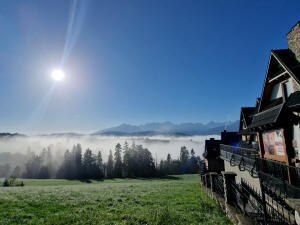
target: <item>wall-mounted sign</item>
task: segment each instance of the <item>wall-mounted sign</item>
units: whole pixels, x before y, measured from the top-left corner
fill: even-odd
[[[273,156],[285,156],[285,152],[283,140],[283,134],[282,130],[273,130],[271,131],[266,131],[262,133],[264,148],[265,154]]]

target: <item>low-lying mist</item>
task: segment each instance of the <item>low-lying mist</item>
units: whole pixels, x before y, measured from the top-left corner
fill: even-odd
[[[104,161],[108,158],[109,151],[114,149],[117,143],[123,145],[126,140],[130,146],[133,142],[138,145],[142,145],[152,153],[154,159],[160,160],[161,159],[166,159],[168,153],[170,153],[173,159],[178,159],[181,146],[185,146],[189,149],[193,148],[196,154],[201,156],[203,152],[205,140],[211,138],[219,138],[219,135],[199,136],[184,136],[180,137],[170,136],[123,136],[119,137],[113,136],[89,135],[84,136],[64,135],[60,135],[56,136],[34,136],[16,137],[0,138],[0,153],[6,152],[15,153],[21,153],[25,154],[29,151],[40,153],[45,147],[51,146],[51,148],[54,153],[59,155],[64,153],[67,149],[71,150],[75,144],[80,143],[83,150],[89,148],[95,153],[101,149]]]
[[[139,165],[141,166],[159,164],[160,166],[160,173],[168,173],[163,168],[163,162],[160,164],[161,160],[167,160],[167,155],[170,154],[172,163],[173,172],[178,173],[186,165],[188,158],[193,164],[198,158],[189,158],[189,153],[194,157],[201,156],[203,152],[205,140],[213,137],[218,139],[218,136],[187,136],[183,137],[167,136],[124,136],[120,137],[112,136],[90,135],[68,135],[28,136],[14,136],[2,137],[0,140],[0,177],[7,177],[40,178],[44,179],[49,178],[87,178],[89,173],[85,172],[86,176],[78,172],[80,167],[89,168],[84,170],[90,171],[90,178],[110,177],[113,170],[109,170],[109,165],[115,166],[118,162],[111,162],[115,156],[118,142],[119,144],[119,161],[122,165],[122,159],[125,153],[124,149],[132,149],[131,153],[127,153],[127,160],[134,160],[135,163],[127,168]],[[155,168],[149,167],[148,169],[136,168],[133,170],[137,175],[142,176],[137,173],[141,170],[150,174],[154,175]],[[182,146],[186,146],[183,151],[186,157],[180,159],[180,167],[178,161]],[[111,156],[109,161],[109,151],[112,150]],[[125,173],[125,168],[120,170]],[[125,148],[125,142],[129,144]],[[147,162],[142,161],[147,158]],[[99,177],[94,176],[99,174]]]

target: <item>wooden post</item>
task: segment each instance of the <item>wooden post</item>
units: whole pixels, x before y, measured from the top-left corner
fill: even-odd
[[[291,132],[289,133],[288,134],[288,129],[281,129],[282,135],[283,136],[282,138],[285,154],[285,161],[287,165],[288,166],[289,166],[291,161],[290,158],[291,152],[287,150],[290,149],[291,151],[292,145],[292,136]],[[291,177],[291,173],[290,168],[287,169],[288,175],[288,181],[291,185],[293,182],[293,177]]]
[[[261,159],[262,158],[264,158],[264,147],[263,142],[262,133],[263,132],[259,131],[257,133],[258,144],[260,152]]]
[[[264,216],[264,224],[267,225],[267,219],[268,221],[267,213],[266,202],[265,193],[265,189],[261,179],[261,177],[259,177],[261,191],[262,197],[262,199],[263,203],[262,201],[263,206]]]
[[[216,183],[215,179],[216,180],[217,173],[215,172],[211,172],[210,174],[211,188],[211,189],[214,193],[216,190],[216,186],[215,181]]]
[[[206,187],[209,188],[210,188],[211,183],[210,180],[210,174],[208,173],[205,175],[206,179]]]
[[[236,182],[235,178],[237,174],[233,172],[222,172],[223,175],[224,191],[225,202],[229,204],[234,205],[235,202],[236,204],[236,197],[232,188],[232,184],[236,184]]]

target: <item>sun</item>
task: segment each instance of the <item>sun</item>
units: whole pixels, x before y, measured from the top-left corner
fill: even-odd
[[[51,74],[53,79],[56,81],[62,81],[64,79],[65,75],[64,71],[60,69],[57,69],[53,70]]]

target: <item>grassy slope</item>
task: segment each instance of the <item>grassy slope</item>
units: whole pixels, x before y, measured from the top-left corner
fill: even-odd
[[[225,216],[215,202],[208,197],[200,188],[198,175],[184,175],[182,176],[175,176],[179,179],[158,179],[146,180],[122,179],[103,181],[94,181],[91,183],[84,183],[80,181],[54,180],[25,180],[25,187],[20,187],[0,188],[0,224],[175,224],[186,225],[195,224],[231,224]]]

